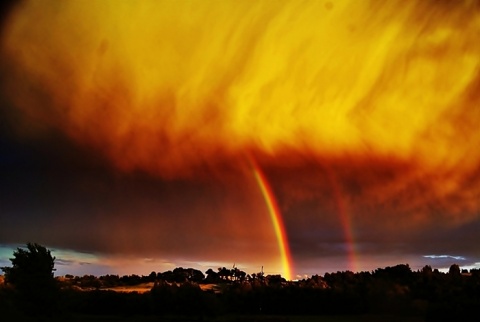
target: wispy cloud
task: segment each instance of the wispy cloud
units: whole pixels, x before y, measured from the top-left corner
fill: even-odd
[[[55,260],[55,264],[60,265],[69,266],[75,264],[75,261],[66,259],[62,259],[56,258]]]
[[[444,259],[449,258],[457,260],[466,260],[466,258],[462,256],[443,255],[442,255],[424,255],[423,257],[427,258],[436,259]]]

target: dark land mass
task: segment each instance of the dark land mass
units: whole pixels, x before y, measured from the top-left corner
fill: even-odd
[[[170,321],[265,322],[356,321],[440,321],[463,320],[475,314],[480,306],[480,270],[460,271],[458,265],[452,265],[448,273],[443,273],[426,266],[420,271],[412,271],[408,265],[402,264],[392,267],[380,268],[374,271],[355,273],[348,271],[315,275],[299,281],[287,281],[279,275],[247,274],[237,269],[220,268],[216,271],[209,269],[206,274],[194,269],[177,268],[172,271],[141,276],[136,275],[74,276],[69,275],[55,279],[57,288],[45,291],[41,290],[28,298],[22,298],[16,286],[5,282],[0,288],[0,313],[9,320],[17,320],[21,317],[26,320],[97,321]],[[140,285],[151,288],[144,293],[135,289]]]

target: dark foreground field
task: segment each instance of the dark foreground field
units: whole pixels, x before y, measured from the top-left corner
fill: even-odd
[[[115,322],[129,322],[133,321],[144,322],[155,322],[159,321],[166,322],[247,322],[421,322],[425,320],[418,317],[402,317],[387,315],[354,315],[350,316],[231,316],[214,319],[202,319],[175,317],[99,317],[85,316],[77,317],[70,321]]]
[[[3,316],[2,320],[7,321],[48,321],[87,322],[422,322],[426,320],[420,317],[411,317],[388,315],[346,315],[324,316],[320,315],[312,316],[295,315],[291,316],[270,316],[256,315],[252,316],[236,315],[232,315],[213,318],[192,317],[180,316],[143,316],[139,315],[131,316],[106,316],[84,315],[78,315],[65,317],[47,318],[40,319],[32,317],[28,317],[22,314],[13,314],[15,315]]]

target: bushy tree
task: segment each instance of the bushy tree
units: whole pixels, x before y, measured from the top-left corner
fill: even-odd
[[[58,289],[56,281],[53,274],[55,257],[52,256],[50,251],[43,246],[35,243],[27,243],[26,248],[18,248],[13,253],[13,258],[9,258],[13,267],[1,267],[5,274],[5,282],[12,286],[17,295],[17,301],[20,309],[32,315],[51,315],[55,309],[58,293]]]

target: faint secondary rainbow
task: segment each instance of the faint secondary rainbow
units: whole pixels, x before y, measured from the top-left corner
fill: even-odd
[[[352,226],[347,205],[342,197],[341,191],[337,181],[334,176],[331,170],[327,170],[327,174],[332,190],[335,203],[344,235],[345,240],[348,263],[349,266],[348,269],[354,272],[358,271],[357,261],[358,263],[357,255],[355,250],[355,246]]]
[[[276,237],[281,257],[281,261],[283,269],[283,277],[288,280],[292,280],[291,272],[292,260],[288,241],[282,217],[276,202],[274,194],[267,180],[258,165],[252,160],[251,161],[254,175],[260,189],[267,205],[269,214],[270,216]]]

